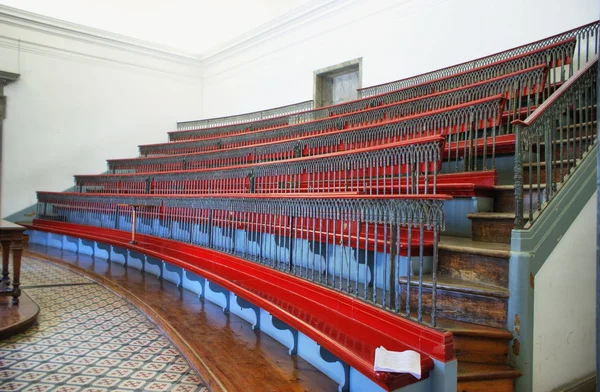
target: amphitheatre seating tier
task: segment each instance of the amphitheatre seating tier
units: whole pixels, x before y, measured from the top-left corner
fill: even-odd
[[[439,332],[432,329],[425,329],[415,322],[398,316],[340,292],[261,264],[245,260],[235,255],[209,249],[204,249],[176,241],[140,234],[135,245],[130,244],[128,233],[118,230],[36,219],[28,228],[96,241],[123,249],[128,249],[155,257],[187,270],[212,281],[265,310],[285,323],[306,335],[386,390],[393,390],[419,381],[409,374],[398,374],[373,371],[372,360],[376,348],[382,345],[398,351],[415,350],[421,353],[421,379],[426,379],[433,368],[433,358],[444,361],[452,358],[452,335],[447,332]]]
[[[398,95],[398,100],[384,99],[371,102],[363,108],[351,111],[321,116],[315,115],[314,118],[301,121],[292,121],[288,124],[283,124],[277,127],[258,127],[251,124],[242,129],[231,129],[227,128],[207,129],[196,132],[176,132],[177,138],[171,137],[171,142],[177,142],[208,139],[242,134],[263,129],[279,128],[289,126],[334,120],[346,127],[379,121],[385,121],[451,106],[488,97],[493,95],[502,94],[512,103],[512,99],[527,96],[533,105],[536,101],[533,97],[538,97],[544,88],[548,67],[543,63],[532,67],[523,69],[495,77],[463,85],[459,83],[457,88],[449,81],[449,88],[433,88],[425,90],[420,90],[420,94],[414,97],[408,91]],[[519,110],[524,104],[518,99],[514,104],[509,106],[515,110]],[[312,112],[308,112],[303,116],[308,116],[314,112],[328,109],[316,109]]]
[[[304,112],[293,116],[288,120],[291,124],[360,111],[371,107],[400,101],[475,83],[545,63],[549,68],[562,67],[571,64],[571,59],[576,43],[576,38],[568,38],[563,40],[539,47],[533,50],[470,69],[436,78],[422,81],[422,82],[365,98]],[[169,140],[174,141],[188,138],[192,135],[200,136],[212,133],[213,131],[207,128],[199,130],[192,130],[169,132]],[[251,123],[238,125],[232,128],[222,127],[214,132],[236,132],[251,129],[257,129]],[[565,76],[562,72],[560,81],[564,81]],[[558,82],[554,77],[552,83]]]
[[[398,119],[382,125],[389,128],[381,128],[387,138],[377,137],[372,138],[378,141],[397,141],[435,134],[459,134],[471,129],[467,125],[480,129],[485,128],[491,129],[499,126],[502,110],[505,100],[500,94],[491,97],[447,108]],[[298,128],[290,127],[264,131],[260,131],[213,140],[209,139],[140,146],[141,155],[167,155],[217,150],[294,139],[307,136],[316,136],[336,131],[343,126],[334,122],[328,126],[318,127],[307,126]]]
[[[377,134],[374,126],[388,124],[400,124],[410,128],[412,123],[420,122],[423,116],[398,112],[400,104],[392,104],[387,106],[365,111],[359,116],[355,115],[339,118],[342,122],[330,120],[324,124],[325,128],[334,130],[314,136],[302,136],[287,140],[239,147],[235,146],[227,148],[196,153],[178,154],[169,157],[161,156],[152,156],[128,159],[108,160],[108,168],[110,173],[136,173],[156,171],[167,171],[246,164],[279,159],[287,159],[297,156],[306,156],[327,153],[349,149],[356,145],[364,147],[385,142],[376,138]],[[510,97],[518,96],[521,103],[523,97],[534,104],[537,99],[527,99],[536,94],[544,80],[545,66],[542,65],[482,83],[475,87],[462,88],[452,94],[441,93],[448,106],[431,104],[426,98],[420,105],[421,110],[430,114],[426,119],[428,124],[439,123],[441,118],[448,120],[464,113],[464,103],[496,95],[501,92],[508,100],[504,106],[512,109],[511,113],[503,113],[503,119],[494,132],[505,133],[509,129],[501,129],[512,119],[519,118],[533,110],[530,106],[511,105]],[[312,124],[289,127],[286,132],[305,129]],[[485,105],[474,104],[474,110],[486,110]],[[224,142],[219,138],[215,143],[222,147]],[[430,97],[434,101],[440,98],[435,95]],[[401,124],[394,121],[398,119],[402,119]],[[461,121],[469,121],[464,116]]]

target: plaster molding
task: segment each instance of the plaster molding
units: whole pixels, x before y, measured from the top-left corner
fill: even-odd
[[[173,48],[126,36],[25,11],[0,4],[0,24],[6,24],[34,31],[40,32],[91,44],[162,58],[167,60],[183,62],[200,66],[207,62],[214,62],[253,46],[272,37],[288,33],[306,24],[311,23],[350,6],[364,0],[313,0],[308,3],[257,27],[215,48],[202,53],[190,53]]]
[[[17,80],[20,76],[20,74],[13,73],[0,70],[0,86],[4,86]]]
[[[91,44],[127,51],[149,56],[156,56],[167,60],[183,62],[194,64],[200,64],[200,57],[196,55],[165,46],[102,30],[56,19],[10,7],[0,4],[0,23],[10,25],[29,30],[40,32]]]
[[[213,63],[247,49],[271,38],[283,36],[305,25],[326,17],[335,12],[339,12],[348,7],[364,0],[313,0],[305,5],[287,13],[241,35],[211,50],[206,51],[202,56],[203,63]]]

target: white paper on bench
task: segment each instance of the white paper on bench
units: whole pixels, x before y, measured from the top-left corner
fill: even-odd
[[[399,352],[387,350],[382,346],[375,350],[374,371],[401,373],[410,373],[419,380],[421,377],[421,372],[420,353],[410,350]]]

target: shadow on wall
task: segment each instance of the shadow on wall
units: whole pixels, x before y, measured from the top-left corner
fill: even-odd
[[[35,217],[37,205],[37,203],[25,208],[8,216],[4,217],[3,219],[14,223],[19,222],[32,222]],[[63,191],[64,192],[75,192],[75,187],[73,186]]]

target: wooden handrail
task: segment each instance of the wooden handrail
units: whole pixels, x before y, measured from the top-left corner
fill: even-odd
[[[38,194],[51,195],[86,197],[107,197],[159,199],[169,198],[172,199],[218,199],[222,198],[259,199],[356,199],[383,200],[388,199],[397,200],[401,199],[408,200],[451,200],[451,196],[442,194],[396,195],[364,195],[357,192],[327,193],[289,193],[273,194],[241,193],[211,194],[197,194],[192,195],[186,194],[126,194],[128,195],[109,193],[87,193],[65,192],[38,192]],[[120,203],[124,205],[129,203]]]
[[[515,120],[511,122],[511,124],[523,127],[528,127],[549,107],[560,98],[565,91],[569,90],[574,83],[586,72],[591,68],[598,65],[598,54],[596,54],[589,63],[588,63],[574,75],[563,84],[547,99],[530,115],[524,120]]]

